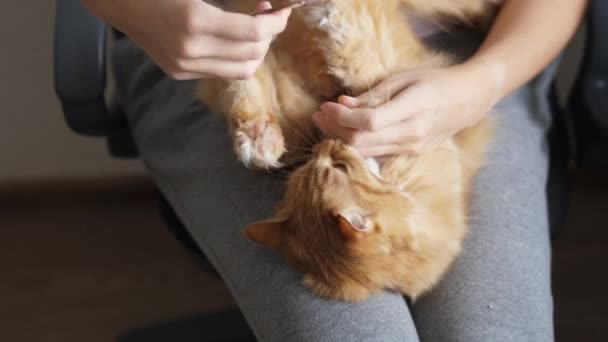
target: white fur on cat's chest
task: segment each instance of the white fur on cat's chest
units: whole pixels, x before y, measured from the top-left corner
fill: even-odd
[[[373,158],[366,158],[365,160],[368,167],[368,168],[372,174],[379,178],[382,178],[380,172],[380,163],[377,159]]]

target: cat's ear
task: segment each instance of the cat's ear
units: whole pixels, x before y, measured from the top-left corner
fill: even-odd
[[[281,231],[284,221],[276,219],[270,219],[268,220],[260,221],[249,225],[244,232],[247,237],[253,241],[269,247],[276,248],[280,246],[281,235]]]
[[[371,218],[360,210],[354,210],[351,209],[340,211],[337,215],[339,230],[341,234],[346,240],[356,241],[363,238],[372,231],[374,227],[374,223]]]

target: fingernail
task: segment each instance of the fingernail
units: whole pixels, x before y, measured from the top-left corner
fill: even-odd
[[[341,96],[338,101],[341,104],[352,109],[352,108],[357,107],[359,102],[357,98],[352,97],[348,96]]]
[[[330,103],[324,103],[320,105],[320,109],[323,111],[327,110],[328,108],[326,107],[330,106]]]

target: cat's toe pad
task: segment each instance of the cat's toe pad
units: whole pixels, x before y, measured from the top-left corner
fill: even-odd
[[[276,124],[266,121],[250,120],[239,125],[235,132],[235,151],[241,161],[246,165],[264,169],[277,168],[281,167],[280,158],[285,151],[284,143],[284,139],[280,129]]]

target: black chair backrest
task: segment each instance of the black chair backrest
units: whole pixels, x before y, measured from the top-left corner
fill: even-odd
[[[138,153],[124,115],[119,107],[106,99],[107,75],[107,57],[108,33],[112,30],[102,21],[93,15],[82,5],[80,0],[57,0],[55,24],[54,63],[55,91],[61,102],[65,119],[69,127],[75,132],[86,135],[106,137],[110,153],[116,157],[137,157]]]
[[[55,76],[55,90],[61,102],[68,125],[76,132],[87,135],[106,135],[110,127],[108,123],[108,112],[105,99],[106,77],[106,47],[105,49],[107,27],[102,21],[90,14],[78,0],[58,0],[56,10],[54,62]]]

